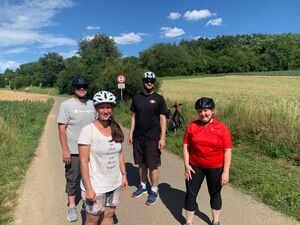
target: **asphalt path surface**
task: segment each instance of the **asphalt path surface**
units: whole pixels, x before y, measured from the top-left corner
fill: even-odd
[[[34,159],[27,173],[23,184],[19,192],[18,206],[15,208],[13,225],[82,225],[85,217],[80,211],[81,201],[78,205],[78,221],[70,223],[66,220],[67,206],[66,207],[67,198],[64,192],[65,188],[64,170],[56,120],[59,106],[65,98],[55,97],[55,104],[49,115]],[[131,194],[136,188],[139,182],[137,166],[133,164],[132,151],[132,147],[124,143],[123,148],[126,159],[126,166],[128,175],[129,187],[121,194],[121,201],[116,211],[119,225],[170,225],[183,224],[185,221],[184,217],[183,204],[185,194],[184,175],[182,159],[165,150],[162,153],[162,166],[160,167],[159,190],[159,198],[156,204],[152,206],[144,205],[147,197],[146,194],[136,199],[131,198]],[[222,194],[223,200],[223,205],[221,217],[221,225],[299,225],[300,223],[281,214],[274,211],[265,205],[256,201],[251,197],[228,185],[223,188]],[[208,193],[204,182],[197,199],[199,207],[195,214],[195,221],[196,225],[201,225],[210,224],[211,213],[210,211]],[[123,128],[123,130],[127,141],[128,130]]]

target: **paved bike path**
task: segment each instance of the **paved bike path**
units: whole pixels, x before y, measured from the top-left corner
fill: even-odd
[[[18,205],[14,213],[13,225],[65,225],[69,224],[82,225],[82,219],[79,211],[79,221],[71,223],[66,220],[66,196],[64,192],[65,185],[64,172],[64,167],[62,162],[56,118],[60,104],[65,98],[54,97],[55,103],[49,115],[34,159],[26,175],[23,185],[19,192],[19,196]],[[162,154],[162,165],[160,169],[160,178],[159,191],[160,197],[154,206],[145,206],[146,194],[137,199],[130,198],[131,193],[135,190],[138,183],[138,174],[137,167],[133,164],[132,153],[132,147],[124,143],[123,148],[125,153],[129,184],[128,189],[122,193],[121,200],[116,212],[119,221],[118,225],[174,225],[184,223],[184,219],[182,209],[185,191],[182,160],[178,157],[164,150]],[[300,223],[281,214],[272,210],[263,204],[259,203],[252,198],[234,189],[229,185],[223,189],[222,225],[299,225]],[[196,224],[209,224],[210,213],[209,202],[206,185],[203,186],[198,197],[199,209],[196,213],[195,220]],[[128,130],[124,129],[125,136],[128,136]]]

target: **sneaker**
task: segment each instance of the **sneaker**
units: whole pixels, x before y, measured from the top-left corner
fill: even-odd
[[[69,206],[68,211],[67,220],[71,222],[77,221],[77,217],[76,208],[75,207],[71,208]]]
[[[135,198],[140,197],[142,194],[147,193],[147,189],[146,188],[142,188],[142,184],[141,186],[140,184],[135,192],[133,192],[132,197]]]
[[[154,192],[155,191],[150,190],[147,200],[145,204],[150,206],[155,204],[158,196],[158,193]]]

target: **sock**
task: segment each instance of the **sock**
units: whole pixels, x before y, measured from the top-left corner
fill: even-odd
[[[143,189],[146,189],[146,182],[141,182],[141,185]]]
[[[155,187],[151,187],[151,190],[156,193],[158,192],[158,187],[157,186]]]

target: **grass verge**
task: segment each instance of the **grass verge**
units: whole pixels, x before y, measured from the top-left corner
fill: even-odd
[[[17,191],[21,184],[28,167],[34,156],[34,153],[37,147],[45,122],[47,116],[55,100],[51,99],[47,103],[27,101],[0,101],[0,156],[1,160],[0,169],[0,224],[8,224],[12,219],[13,208],[16,206],[17,200]]]

